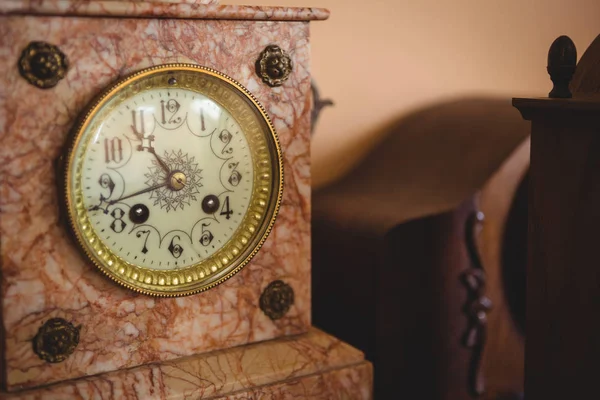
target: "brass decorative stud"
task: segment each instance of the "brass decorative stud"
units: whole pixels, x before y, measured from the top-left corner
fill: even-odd
[[[79,334],[81,326],[75,327],[69,322],[61,318],[52,318],[44,323],[36,335],[33,340],[33,351],[43,360],[52,363],[58,363],[64,361],[67,357],[73,353],[79,342]]]
[[[175,171],[169,175],[169,187],[173,190],[177,191],[182,190],[185,186],[187,181],[187,177],[186,176],[183,172],[179,171]]]
[[[272,320],[280,319],[282,317],[287,313],[294,302],[294,292],[290,285],[287,284],[280,280],[272,281],[263,292],[260,298],[260,309]]]
[[[65,77],[68,67],[68,58],[61,52],[57,46],[45,42],[33,41],[23,50],[18,64],[20,73],[30,84],[42,89],[47,89],[56,86],[59,81]]]
[[[552,44],[549,50],[548,59],[547,70],[554,85],[553,89],[549,94],[549,98],[572,98],[572,94],[569,88],[569,84],[576,69],[577,53],[574,42],[567,36],[559,36]]]
[[[261,53],[256,63],[256,72],[261,79],[268,85],[272,87],[280,86],[288,79],[293,67],[291,59],[286,52],[276,45],[268,45]]]

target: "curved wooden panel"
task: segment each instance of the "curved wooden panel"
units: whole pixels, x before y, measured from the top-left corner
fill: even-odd
[[[570,85],[571,91],[573,92],[574,96],[600,93],[600,34],[592,43],[585,52],[580,59],[576,70]]]
[[[505,396],[523,392],[524,360],[524,336],[514,313],[515,305],[511,300],[518,299],[518,282],[506,279],[512,276],[518,276],[513,269],[520,267],[513,265],[516,253],[526,251],[527,238],[519,233],[512,242],[507,242],[507,236],[512,233],[508,230],[523,228],[522,211],[515,203],[515,199],[529,166],[529,153],[530,143],[527,139],[503,164],[491,178],[483,189],[481,195],[481,209],[486,217],[480,241],[483,262],[487,275],[487,295],[493,302],[494,308],[488,315],[488,337],[483,359],[483,369],[487,384],[486,399],[497,399],[500,395]],[[507,270],[512,270],[512,274],[507,274]],[[524,233],[526,236],[526,219]]]

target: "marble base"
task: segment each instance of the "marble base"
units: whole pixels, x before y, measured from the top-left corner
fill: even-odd
[[[100,399],[104,400],[201,399],[315,399],[329,400],[340,399],[372,399],[372,389],[373,373],[371,364],[365,360],[361,352],[313,327],[308,333],[292,337],[282,338],[174,360],[64,382],[32,390],[0,394],[0,400]]]

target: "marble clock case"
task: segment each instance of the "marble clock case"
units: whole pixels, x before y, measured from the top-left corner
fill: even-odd
[[[309,141],[311,105],[309,63],[309,20],[326,19],[327,10],[221,6],[191,0],[168,3],[64,0],[11,0],[0,2],[0,229],[3,388],[11,391],[145,365],[306,332],[310,330],[310,184]],[[252,92],[265,107],[279,135],[284,157],[284,197],[274,229],[260,252],[243,270],[222,285],[201,294],[179,298],[159,298],[136,294],[107,280],[79,254],[60,219],[55,164],[74,121],[93,97],[120,77],[150,66],[178,62],[205,65],[233,77]],[[43,41],[56,46],[69,59],[66,74],[53,88],[40,89],[21,76],[18,65],[23,50],[33,41]],[[45,362],[33,350],[32,341],[44,323],[53,318],[63,318],[79,330],[79,341],[73,353],[60,363]],[[256,74],[255,64],[262,50],[274,43],[290,55],[294,67],[288,79],[279,87],[268,86]],[[259,307],[261,294],[276,279],[293,289],[294,303],[283,316],[270,314]]]

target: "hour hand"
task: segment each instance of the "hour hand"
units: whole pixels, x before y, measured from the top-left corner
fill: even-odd
[[[148,151],[154,155],[162,169],[166,172],[167,175],[171,173],[170,169],[163,159],[157,155],[154,148],[148,148]]]

